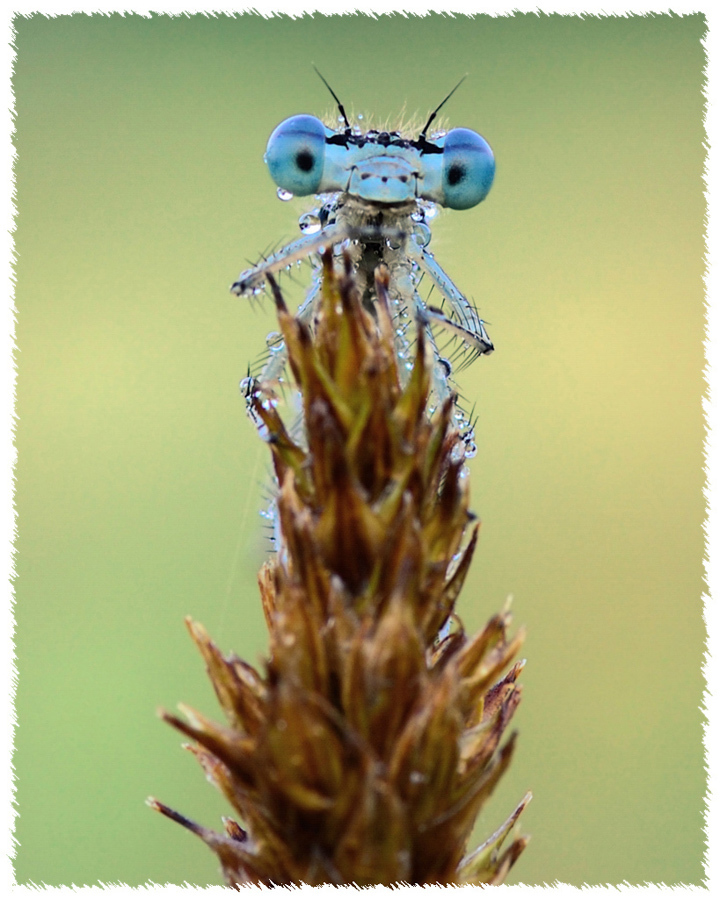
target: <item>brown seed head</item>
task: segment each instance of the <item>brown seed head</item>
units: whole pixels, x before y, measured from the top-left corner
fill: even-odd
[[[501,854],[500,847],[529,799],[529,794],[498,832],[472,854],[464,855],[475,817],[510,762],[516,738],[501,740],[520,698],[519,665],[509,668],[522,643],[522,633],[509,638],[510,613],[497,614],[479,634],[468,639],[461,626],[440,639],[437,632],[452,616],[476,546],[478,526],[469,510],[469,489],[459,436],[453,426],[453,399],[428,414],[430,354],[420,328],[412,372],[403,384],[396,354],[387,271],[377,272],[374,313],[365,308],[347,266],[338,276],[330,254],[325,255],[322,304],[312,330],[289,313],[276,283],[270,281],[292,373],[302,395],[305,429],[303,444],[292,439],[273,401],[271,387],[260,385],[253,398],[254,413],[267,429],[278,487],[277,506],[283,545],[260,571],[259,584],[271,645],[263,674],[233,656],[223,656],[199,624],[187,620],[229,724],[219,725],[186,708],[184,720],[164,713],[164,718],[193,741],[192,749],[209,778],[223,792],[243,825],[227,818],[223,835],[203,829],[154,800],[151,805],[199,835],[217,853],[228,883],[291,884],[500,883],[528,841],[517,837]]]

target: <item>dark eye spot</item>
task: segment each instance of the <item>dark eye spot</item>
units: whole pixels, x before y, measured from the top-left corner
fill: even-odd
[[[301,150],[296,154],[295,161],[298,168],[304,172],[309,172],[313,169],[315,162],[315,157],[309,150]]]
[[[455,163],[450,166],[447,177],[448,184],[451,186],[455,186],[465,178],[466,172],[465,167],[457,163]]]

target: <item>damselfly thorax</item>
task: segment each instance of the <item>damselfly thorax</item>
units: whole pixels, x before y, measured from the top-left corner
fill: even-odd
[[[365,305],[372,309],[374,298],[374,272],[381,263],[390,271],[389,289],[399,360],[406,360],[409,373],[416,328],[423,328],[434,356],[432,389],[438,404],[457,391],[452,379],[453,371],[479,356],[491,353],[494,348],[477,310],[438,264],[428,248],[431,237],[430,223],[440,206],[461,210],[475,206],[488,195],[494,176],[494,157],[488,143],[476,132],[463,128],[427,133],[440,107],[434,111],[418,138],[408,138],[395,131],[362,130],[351,125],[338,101],[345,127],[336,131],[312,115],[296,115],[277,125],[268,142],[265,159],[281,199],[317,195],[317,207],[299,218],[302,236],[242,273],[231,288],[238,295],[252,295],[262,291],[268,274],[274,274],[307,260],[314,266],[312,284],[297,314],[312,326],[321,288],[320,254],[330,246],[336,256],[349,255]],[[246,398],[257,385],[281,381],[286,361],[283,344],[274,333],[268,337],[268,355],[259,374],[242,382]],[[471,417],[459,410],[457,417],[467,456],[475,455]]]

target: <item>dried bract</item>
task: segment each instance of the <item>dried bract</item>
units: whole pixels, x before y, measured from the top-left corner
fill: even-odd
[[[377,303],[366,309],[348,267],[338,276],[326,254],[322,305],[312,329],[290,314],[276,285],[272,286],[291,371],[303,399],[304,438],[296,442],[278,412],[271,385],[256,383],[250,403],[268,438],[278,485],[276,502],[281,536],[275,555],[260,569],[259,584],[271,645],[262,673],[235,657],[223,655],[199,624],[187,621],[228,722],[221,726],[186,708],[183,719],[164,713],[166,720],[192,740],[192,749],[210,780],[222,791],[242,824],[227,818],[225,835],[205,830],[154,800],[151,805],[196,833],[217,853],[228,883],[292,884],[500,883],[525,846],[526,838],[516,838],[501,849],[530,795],[493,836],[473,853],[465,855],[474,820],[511,760],[516,737],[502,738],[521,696],[517,680],[523,664],[511,665],[523,641],[522,632],[510,637],[508,610],[494,617],[477,636],[467,637],[453,611],[476,545],[478,526],[471,513],[462,439],[453,425],[454,399],[429,412],[431,362],[420,327],[411,371],[404,379],[396,354],[386,272],[376,273]]]

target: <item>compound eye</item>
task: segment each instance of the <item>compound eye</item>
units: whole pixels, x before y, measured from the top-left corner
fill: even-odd
[[[468,209],[478,204],[487,196],[493,181],[495,169],[494,156],[488,143],[477,133],[469,129],[455,128],[448,133],[443,146],[443,160],[442,183],[445,206],[454,209]]]
[[[320,120],[310,115],[296,115],[282,122],[271,134],[264,157],[272,178],[280,188],[298,196],[306,196],[317,192],[322,178],[324,163],[326,129]]]

